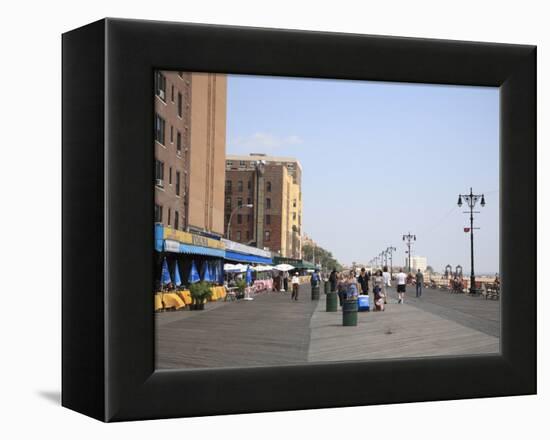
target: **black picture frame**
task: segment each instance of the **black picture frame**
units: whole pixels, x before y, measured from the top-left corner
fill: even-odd
[[[62,405],[103,421],[111,421],[316,408],[532,394],[536,393],[536,46],[373,36],[115,19],[104,19],[62,35],[63,102],[62,279]],[[326,363],[297,366],[154,371],[153,261],[154,255],[153,224],[153,69],[183,71],[490,86],[500,86],[500,237],[502,284],[501,309],[501,355],[491,355]]]

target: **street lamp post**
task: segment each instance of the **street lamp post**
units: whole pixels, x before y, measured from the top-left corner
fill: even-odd
[[[410,231],[407,235],[403,235],[403,241],[405,241],[407,245],[408,249],[408,271],[410,274],[411,270],[411,243],[416,240],[416,235],[411,235]]]
[[[253,204],[246,204],[244,205],[238,206],[233,209],[229,217],[227,228],[227,238],[229,241],[230,237],[230,230],[232,218],[235,212],[242,208],[252,208],[253,206]]]
[[[393,258],[392,255],[395,250],[396,252],[396,248],[391,246],[387,248],[386,251],[388,253],[390,260],[390,276],[392,276],[392,268],[393,264],[392,259]]]
[[[470,286],[470,294],[476,294],[477,292],[475,285],[474,258],[474,237],[473,230],[478,228],[474,228],[473,223],[473,214],[480,212],[473,210],[478,200],[481,199],[481,206],[484,207],[486,203],[485,204],[484,194],[478,195],[473,193],[472,187],[469,194],[459,194],[457,205],[461,207],[463,203],[462,201],[463,197],[467,204],[470,209],[462,213],[470,214],[470,226],[469,230],[470,234],[471,254],[471,263]],[[468,232],[466,227],[465,229],[467,233]]]
[[[387,257],[385,251],[382,251],[380,254],[381,267],[382,266],[387,265]]]

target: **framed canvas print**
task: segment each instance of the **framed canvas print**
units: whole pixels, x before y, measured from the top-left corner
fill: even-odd
[[[531,394],[536,393],[536,54],[535,46],[418,39],[114,19],[105,19],[63,34],[63,339],[62,404],[102,421],[114,421]]]

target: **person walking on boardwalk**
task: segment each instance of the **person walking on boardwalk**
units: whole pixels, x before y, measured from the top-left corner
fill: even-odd
[[[320,285],[320,281],[321,281],[318,268],[316,269],[314,273],[311,275],[310,282],[312,288],[315,287],[319,287]]]
[[[330,284],[331,292],[336,292],[337,290],[338,277],[338,273],[334,267],[333,269],[329,276],[329,280]]]
[[[359,294],[360,285],[358,282],[354,271],[352,271],[349,275],[347,280],[346,287],[346,295],[347,299],[356,299]]]
[[[386,287],[391,287],[391,275],[388,271],[388,269],[386,265],[385,267],[384,265],[382,274],[383,280],[383,285],[382,289],[384,296],[384,304],[387,304],[387,291]]]
[[[288,291],[289,290],[288,285],[289,277],[289,273],[286,271],[284,271],[283,274],[283,287],[284,291]]]
[[[298,301],[299,287],[300,282],[299,281],[298,272],[296,272],[292,278],[291,280],[292,288],[292,294],[291,299],[294,300]]]
[[[385,311],[385,299],[386,295],[385,290],[385,283],[382,271],[378,270],[375,275],[373,279],[373,283],[374,303],[376,311]]]
[[[368,286],[369,278],[367,273],[366,272],[365,268],[361,268],[360,274],[357,280],[361,288],[361,293],[364,295],[368,295]]]
[[[402,268],[399,273],[396,275],[397,285],[398,299],[398,303],[402,304],[404,302],[404,298],[406,291],[406,289],[407,275],[403,272]]]
[[[338,276],[337,284],[336,288],[339,300],[339,303],[341,307],[343,305],[343,301],[347,298],[347,293],[346,288],[347,290],[346,281],[342,273],[341,272]]]
[[[424,278],[422,273],[420,269],[418,269],[416,275],[416,296],[417,298],[421,296],[422,294],[422,289],[424,281]]]

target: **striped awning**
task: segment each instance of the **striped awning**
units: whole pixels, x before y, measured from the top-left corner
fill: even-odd
[[[180,243],[179,248],[180,253],[196,255],[200,255],[216,257],[223,258],[225,255],[225,251],[221,249],[217,249],[187,244]]]
[[[225,252],[225,259],[230,261],[234,261],[248,263],[272,264],[272,259],[255,255],[245,254],[240,253],[227,250]]]

